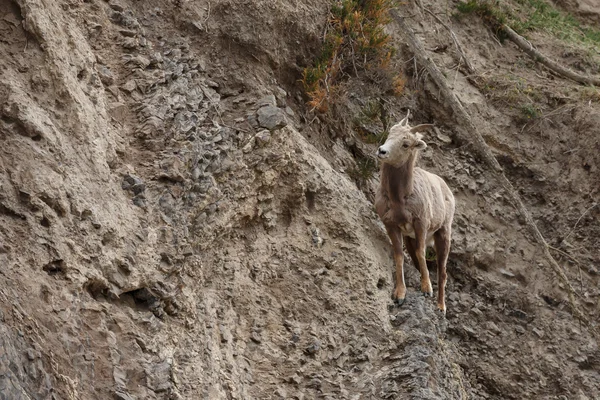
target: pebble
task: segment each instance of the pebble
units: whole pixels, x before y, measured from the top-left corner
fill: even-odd
[[[496,334],[500,334],[502,332],[500,328],[493,322],[492,321],[488,321],[486,324],[486,328],[490,331]]]
[[[121,87],[124,91],[129,93],[133,91],[137,88],[137,84],[136,84],[135,80],[131,79],[132,80],[129,80],[123,85]]]
[[[251,334],[250,338],[252,341],[258,344],[259,344],[263,341],[262,340],[259,333],[255,331]]]
[[[99,77],[102,83],[106,86],[111,86],[114,82],[114,76],[109,68],[101,64],[97,64],[96,69]]]
[[[314,355],[315,354],[320,350],[321,346],[321,345],[319,341],[315,341],[305,349],[305,353],[310,355]]]
[[[267,144],[271,139],[271,134],[269,130],[265,130],[258,132],[255,136],[255,143],[259,146],[263,146]]]
[[[519,334],[524,334],[526,332],[525,328],[519,325],[515,326],[515,331]]]
[[[500,269],[499,271],[502,275],[513,278],[514,276],[515,278],[515,274],[511,272],[504,269]]]
[[[147,206],[145,197],[142,195],[138,195],[133,198],[133,204],[141,208],[144,208],[144,210]]]
[[[134,175],[129,174],[124,177],[120,187],[124,190],[133,190],[133,187],[143,185],[143,183],[142,179]]]
[[[275,96],[271,94],[262,98],[256,102],[257,107],[270,106],[275,106],[277,105],[277,101]]]

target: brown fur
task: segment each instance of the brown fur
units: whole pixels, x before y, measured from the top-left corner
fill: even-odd
[[[376,210],[385,226],[393,245],[396,268],[396,288],[394,292],[394,299],[401,304],[404,300],[406,292],[403,273],[403,258],[402,245],[403,239],[408,252],[421,274],[421,289],[425,295],[432,295],[432,288],[425,260],[425,247],[433,245],[436,251],[438,271],[438,308],[445,312],[444,290],[446,281],[446,263],[451,243],[451,228],[455,207],[454,197],[445,182],[438,176],[415,166],[419,149],[427,147],[415,131],[419,127],[411,128],[404,122],[392,127],[388,140],[381,148],[386,149],[391,156],[382,160],[380,185],[375,202]]]

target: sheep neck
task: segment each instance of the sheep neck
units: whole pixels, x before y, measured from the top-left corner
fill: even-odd
[[[403,164],[397,165],[395,166],[387,163],[383,164],[382,171],[382,184],[384,184],[387,190],[388,198],[393,204],[404,205],[407,197],[411,195],[413,190],[413,178],[416,159],[416,154],[414,154]]]

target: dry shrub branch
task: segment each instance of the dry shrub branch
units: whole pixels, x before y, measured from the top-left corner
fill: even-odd
[[[337,97],[340,83],[352,75],[356,76],[365,71],[376,69],[389,70],[390,61],[395,53],[395,49],[390,43],[390,37],[384,30],[386,24],[390,23],[389,10],[394,6],[394,0],[336,0],[331,8],[328,23],[321,53],[316,59],[314,65],[304,69],[302,82],[309,99],[308,104],[312,109],[322,113],[327,112],[331,104]],[[389,84],[394,92],[401,93],[404,88],[405,80],[401,75],[389,73]]]

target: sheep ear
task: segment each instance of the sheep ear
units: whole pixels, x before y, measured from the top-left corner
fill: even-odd
[[[425,131],[433,127],[435,125],[431,124],[422,124],[412,127],[410,131],[413,133],[415,133]]]
[[[420,150],[424,150],[427,146],[427,144],[422,140],[418,140],[416,145],[415,148]]]

